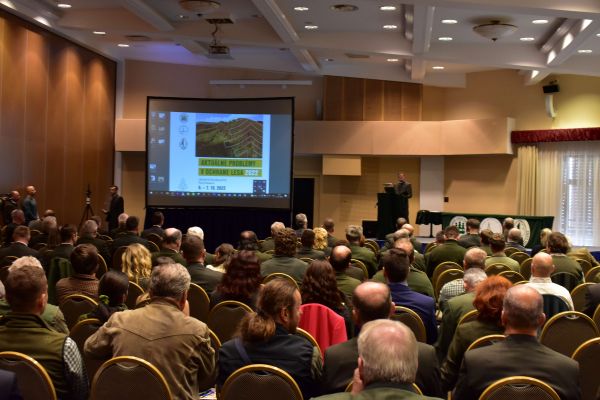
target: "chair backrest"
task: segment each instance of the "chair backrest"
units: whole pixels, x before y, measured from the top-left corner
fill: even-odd
[[[190,316],[191,316],[201,321],[207,322],[210,309],[210,299],[208,295],[204,289],[197,284],[191,283],[188,293],[188,300],[190,311]]]
[[[307,331],[303,329],[298,327],[297,329],[296,327],[296,335],[300,336],[304,338],[309,341],[309,342],[321,352],[321,350],[319,345],[315,338]]]
[[[31,229],[30,232],[30,237],[33,238],[41,234],[42,232],[39,230],[35,229]]]
[[[299,259],[304,262],[308,264],[309,264],[313,261],[315,260],[309,257],[300,257]]]
[[[89,380],[91,381],[96,372],[102,364],[103,360],[95,359],[87,356],[83,350],[85,341],[92,335],[102,326],[102,322],[100,320],[93,318],[89,318],[80,321],[71,329],[69,335],[77,345],[84,362]]]
[[[532,258],[529,258],[520,263],[520,272],[523,277],[528,281],[531,276],[531,268]]]
[[[402,322],[410,328],[413,332],[417,341],[425,343],[427,342],[426,331],[424,324],[422,320],[418,314],[414,311],[406,307],[400,306],[396,306],[394,314],[392,314],[391,319]]]
[[[514,284],[518,282],[524,281],[526,280],[524,276],[518,272],[514,271],[510,270],[512,271],[503,271],[498,274],[498,276],[501,276],[507,279],[512,283]]]
[[[520,252],[520,250],[516,248],[510,246],[505,248],[504,253],[509,257],[513,254],[517,252]]]
[[[295,288],[296,287],[299,291],[300,289],[298,284],[293,277],[287,274],[279,272],[275,272],[268,275],[263,279],[263,284],[265,284],[274,279],[278,279],[279,278],[288,280],[289,282],[294,284]]]
[[[560,398],[554,389],[547,384],[537,379],[523,376],[513,376],[496,381],[486,388],[479,398],[479,400],[528,400],[532,399],[539,400],[560,400]]]
[[[592,265],[588,260],[580,259],[576,259],[576,260],[580,265],[582,269],[584,276],[586,275],[588,271],[592,269]]]
[[[600,338],[595,338],[587,341],[580,345],[570,357],[579,363],[579,382],[583,400],[596,399],[596,396],[600,388],[600,379],[598,379],[598,361],[600,358]]]
[[[122,271],[122,254],[126,251],[127,247],[128,246],[121,246],[116,249],[112,255],[112,269],[119,271]]]
[[[491,345],[498,342],[505,340],[507,338],[503,335],[497,334],[491,334],[493,335],[489,335],[481,337],[477,339],[468,346],[467,351]]]
[[[367,268],[365,264],[361,260],[355,259],[351,259],[351,263],[362,270],[365,277],[364,280],[369,279],[369,273]]]
[[[462,279],[464,275],[464,271],[461,269],[448,269],[450,270],[443,271],[437,278],[435,282],[434,293],[436,299],[438,299],[442,288],[445,284],[451,281],[458,279]]]
[[[109,243],[113,241],[113,237],[112,239],[110,236],[99,234],[97,234],[97,238],[98,238],[105,241]]]
[[[515,260],[519,263],[519,265],[525,260],[531,257],[526,253],[521,251],[517,251],[517,252],[512,253],[509,257]]]
[[[315,303],[307,303],[300,306],[301,316],[298,326],[311,334],[318,343],[323,355],[327,348],[335,344],[343,342],[347,340],[347,336],[344,318],[329,308],[323,305]]]
[[[74,271],[69,260],[63,258],[57,257],[53,257],[50,261],[47,272],[48,290],[48,303],[55,305],[58,305],[58,298],[56,290],[56,283],[61,279],[69,277],[73,275]]]
[[[596,266],[588,270],[588,271],[585,275],[585,280],[588,282],[594,282],[598,283],[599,282],[598,277],[600,273],[600,266]]]
[[[553,316],[544,326],[540,335],[540,342],[550,348],[568,357],[570,357],[581,344],[588,340],[599,336],[599,331],[593,320],[586,315],[576,311],[566,311]]]
[[[441,263],[436,266],[432,274],[431,278],[433,287],[435,287],[438,277],[445,271],[453,269],[463,270],[463,267],[457,263],[451,261],[447,261]]]
[[[560,285],[566,288],[569,292],[573,290],[579,283],[579,277],[571,273],[567,272],[559,272],[551,275],[551,280],[555,283]]]
[[[376,256],[378,255],[380,250],[379,246],[377,242],[371,239],[366,239],[364,243],[364,247],[372,251]],[[415,250],[419,250],[421,249],[417,249]]]
[[[600,331],[600,305],[598,305],[595,310],[593,316],[593,320],[596,325]]]
[[[567,304],[565,300],[555,295],[549,294],[543,294],[543,304],[544,314],[546,315],[547,321],[555,315],[562,312],[570,311],[569,305]]]
[[[155,243],[151,241],[148,241],[148,248],[151,253],[158,252],[160,251],[160,246]]]
[[[39,242],[41,243],[36,243],[33,247],[33,249],[40,251],[45,248],[47,247],[47,243]]]
[[[148,240],[148,241],[153,243],[159,248],[161,247],[163,239],[158,234],[154,233],[150,233],[144,237]]]
[[[586,297],[587,287],[595,284],[587,282],[579,285],[574,288],[571,292],[571,296],[573,303],[575,311],[583,312],[585,308],[586,302]]]
[[[223,343],[231,339],[237,330],[239,323],[247,314],[252,312],[252,309],[245,304],[237,301],[228,300],[217,304],[210,311],[206,322],[208,326],[217,336],[222,343]]]
[[[475,309],[471,310],[462,316],[459,320],[457,325],[459,325],[476,320],[479,313],[479,311]]]
[[[29,400],[56,400],[57,398],[53,383],[44,367],[31,357],[21,353],[8,351],[4,352],[0,352],[0,369],[7,370],[13,372],[17,375],[17,382],[20,392],[24,399]]]
[[[153,365],[149,362],[137,357],[125,356],[121,356],[110,359],[102,365],[93,378],[91,390],[91,400],[120,399],[170,400],[173,399],[170,389],[162,373]]]
[[[135,309],[136,307],[136,302],[139,296],[144,294],[145,293],[142,287],[136,283],[130,280],[129,284],[127,296],[125,303],[128,309]]]
[[[78,322],[81,315],[89,313],[97,307],[98,303],[93,299],[87,296],[80,294],[73,294],[68,296],[60,303],[59,308],[63,312],[69,331]]]
[[[13,256],[4,256],[0,262],[0,265],[3,266],[9,266],[19,257]]]
[[[504,264],[500,263],[495,263],[489,265],[485,267],[484,271],[488,276],[497,275],[501,272],[506,271],[511,271],[510,267]]]
[[[303,396],[298,385],[295,381],[288,373],[281,369],[270,365],[262,364],[252,364],[241,368],[232,373],[225,381],[220,391],[218,398],[222,400],[255,399],[269,399],[274,398],[290,400],[303,400]]]
[[[108,268],[108,267],[104,258],[99,254],[98,255],[98,268],[96,272],[96,277],[99,279],[107,272]]]

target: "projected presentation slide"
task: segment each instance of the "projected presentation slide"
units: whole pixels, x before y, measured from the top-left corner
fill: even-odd
[[[155,206],[216,206],[289,208],[290,199],[292,124],[291,109],[289,114],[270,113],[267,106],[264,113],[220,112],[198,112],[182,111],[176,106],[160,109],[148,106],[148,161],[147,204]],[[233,100],[229,107],[233,112],[245,108]],[[218,102],[221,108],[230,102]]]

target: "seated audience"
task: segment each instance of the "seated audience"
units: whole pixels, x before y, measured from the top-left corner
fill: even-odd
[[[109,247],[106,241],[103,240],[98,237],[98,224],[93,220],[86,220],[80,229],[79,237],[75,244],[75,245],[86,244],[90,244],[96,247],[99,255],[103,257],[107,265],[111,265],[111,260]]]
[[[98,268],[98,256],[96,248],[92,245],[88,244],[83,244],[76,247],[71,254],[70,261],[73,269],[75,273],[70,277],[60,279],[56,284],[56,290],[59,304],[68,296],[72,294],[82,294],[97,300],[98,294],[98,286],[99,282],[95,275]]]
[[[512,376],[528,376],[541,380],[549,385],[557,392],[561,399],[577,400],[581,398],[581,391],[579,385],[579,367],[577,362],[539,343],[537,339],[538,331],[545,321],[542,296],[535,290],[524,285],[516,285],[508,290],[504,299],[503,310],[501,318],[505,329],[506,340],[465,353],[453,398],[463,400],[476,400],[489,385],[500,379]]]
[[[445,391],[451,390],[456,383],[460,366],[464,355],[467,349],[473,342],[481,337],[494,334],[502,334],[504,330],[502,324],[501,317],[503,302],[506,292],[513,285],[508,280],[500,276],[491,276],[480,283],[477,287],[475,297],[473,304],[478,313],[476,320],[464,323],[458,326],[456,330],[441,369],[443,386]]]
[[[117,228],[113,229],[109,232],[109,236],[113,238],[114,239],[124,233],[128,231],[125,225],[127,220],[129,217],[129,215],[125,213],[122,213],[118,215],[118,224]]]
[[[57,246],[60,242],[60,236],[57,223],[56,217],[52,216],[47,216],[42,221],[42,232],[32,237],[28,245],[33,248],[40,248],[36,246],[41,246],[45,245],[47,249],[52,249]]]
[[[334,269],[336,282],[338,288],[350,301],[356,287],[364,280],[364,274],[362,270],[356,267],[350,265],[351,257],[351,250],[346,246],[335,246],[332,250],[329,261],[333,269]]]
[[[308,229],[308,221],[307,217],[304,213],[300,213],[295,216],[294,227],[297,238],[301,237],[304,230]]]
[[[544,249],[546,249],[547,245],[548,236],[552,233],[552,230],[548,228],[543,228],[540,233],[540,244],[538,244],[534,245],[531,251],[531,257],[533,257],[539,252]]]
[[[119,356],[133,356],[142,358],[150,362],[162,372],[175,399],[196,400],[198,396],[198,381],[213,374],[215,363],[215,355],[210,343],[208,328],[204,323],[183,313],[191,278],[185,267],[178,264],[162,264],[153,269],[149,291],[151,300],[148,305],[134,310],[114,313],[104,325],[85,342],[84,350],[87,356],[99,359],[106,359]]]
[[[350,381],[357,366],[358,350],[358,337],[354,337],[346,342],[331,346],[325,351],[323,373],[323,387],[326,393],[343,392]],[[387,319],[395,312],[394,303],[391,301],[389,287],[385,284],[373,282],[366,282],[359,285],[355,290],[352,302],[353,306],[352,316],[355,326],[359,328],[368,322],[379,319]],[[415,382],[426,395],[435,396],[441,396],[442,392],[439,365],[434,348],[427,344],[418,342],[418,368]]]
[[[125,247],[129,245],[134,243],[138,243],[143,245],[150,250],[150,248],[147,240],[139,236],[139,218],[135,216],[129,216],[125,223],[125,231],[120,233],[114,240],[111,246],[112,254],[120,247]]]
[[[439,295],[440,310],[444,311],[448,300],[454,297],[465,293],[464,279],[456,279],[445,284],[441,289]],[[485,268],[486,252],[479,248],[475,247],[467,250],[464,257],[463,263],[462,263],[464,271],[466,271],[471,268],[478,268],[482,270]]]
[[[350,318],[349,301],[344,294],[338,288],[336,281],[336,275],[330,263],[324,260],[315,260],[310,263],[305,275],[300,291],[301,291],[303,304],[314,303],[320,304],[329,308],[344,318],[346,329],[346,336],[352,338],[353,334],[352,322]]]
[[[426,254],[425,257],[427,268],[427,273],[430,277],[437,266],[443,262],[450,261],[454,262],[460,265],[463,261],[466,250],[465,248],[459,245],[458,241],[460,234],[458,228],[452,225],[445,228],[444,232],[445,240],[444,244],[439,244]]]
[[[301,295],[294,284],[285,279],[274,279],[265,285],[258,297],[257,312],[247,315],[241,322],[239,327],[240,337],[235,338],[223,344],[219,351],[218,362],[219,366],[218,371],[217,386],[222,386],[225,381],[234,371],[248,364],[268,364],[281,368],[291,375],[298,385],[305,399],[309,399],[313,396],[319,394],[319,383],[321,378],[322,366],[320,351],[305,339],[295,334],[300,317]]]
[[[393,248],[389,250],[387,254],[382,257],[382,262],[384,269],[384,273],[390,288],[392,299],[396,306],[404,306],[416,312],[421,318],[425,326],[427,338],[427,343],[431,344],[435,342],[437,338],[437,330],[435,314],[435,304],[433,298],[414,291],[408,287],[407,282],[410,266],[409,258],[406,252],[400,249]]]
[[[45,266],[49,265],[51,259],[57,257],[67,259],[69,259],[71,254],[74,249],[74,245],[77,240],[77,231],[75,226],[69,224],[61,227],[59,232],[61,241],[60,244],[50,251],[44,253],[42,257],[42,261]]]
[[[146,292],[148,288],[152,271],[152,262],[151,255],[147,248],[140,244],[135,243],[128,246],[121,257],[122,261],[122,270],[126,275],[129,281],[136,283]]]
[[[506,217],[503,221],[502,225],[503,229],[503,233],[502,234],[503,238],[506,242],[510,229],[514,228],[514,219],[510,217]]]
[[[480,228],[480,220],[473,218],[467,219],[466,228],[466,233],[460,236],[458,243],[463,247],[467,249],[471,247],[477,247],[481,246],[481,239],[479,230]]]
[[[330,218],[326,218],[323,223],[322,228],[326,230],[327,234],[327,247],[331,248],[334,247],[334,246],[338,239],[336,239],[333,235],[335,227],[334,219]],[[322,249],[317,248],[321,251]]]
[[[254,251],[257,257],[261,263],[267,260],[272,258],[272,256],[266,253],[262,253],[259,249],[258,239],[254,231],[245,231],[241,232],[238,250],[245,250]]]
[[[543,295],[548,294],[554,295],[564,300],[571,310],[574,310],[573,302],[569,291],[564,287],[553,282],[550,277],[555,270],[553,262],[552,256],[544,252],[540,252],[533,257],[531,265],[531,276],[529,281],[526,285],[533,288]]]
[[[19,209],[20,193],[16,190],[12,190],[5,199],[3,198],[2,210],[3,214],[4,224],[7,225],[12,221],[12,211]],[[24,222],[24,213],[23,215],[23,224]]]
[[[40,317],[49,327],[55,331],[69,335],[69,330],[66,324],[65,317],[57,305],[47,304]],[[25,256],[19,258],[12,263],[9,269],[9,271],[16,269],[26,265],[31,266],[36,266],[39,268],[44,269],[43,268],[39,260],[30,256]],[[6,301],[4,284],[3,286],[0,280],[0,317],[11,311],[10,304]]]
[[[492,251],[490,245],[490,240],[494,234],[490,229],[484,229],[480,232],[481,244],[480,248],[485,251],[488,256],[492,256]]]
[[[305,229],[302,234],[300,239],[301,243],[301,247],[298,248],[296,252],[296,258],[310,258],[314,260],[325,260],[325,255],[323,251],[314,248],[315,240],[315,232],[310,229]]]
[[[192,226],[194,227],[189,227],[186,234],[188,236],[196,236],[199,238],[203,241],[204,241],[204,233],[203,229],[197,226]],[[214,255],[206,251],[205,252],[205,257],[204,261],[206,265],[209,265],[214,263]]]
[[[385,242],[382,249],[383,251],[388,250],[394,247],[394,244],[397,239],[394,238],[394,235],[401,229],[403,225],[407,224],[407,220],[403,217],[398,217],[395,223],[395,231],[390,233],[386,234],[385,238]]]
[[[143,230],[141,236],[146,239],[148,235],[153,234],[157,235],[162,238],[164,233],[164,231],[162,227],[164,223],[164,217],[163,213],[159,211],[154,211],[150,218],[152,226],[150,228]]]
[[[508,231],[507,241],[506,242],[506,247],[510,247],[515,248],[520,251],[523,252],[527,252],[526,248],[523,245],[523,239],[521,230],[517,228],[513,228]]]
[[[191,277],[191,282],[200,286],[209,294],[213,291],[222,280],[223,274],[214,270],[206,268],[204,264],[205,258],[205,250],[203,240],[196,236],[192,235],[187,236],[181,247],[183,251],[183,256],[187,263],[187,268]]]
[[[405,325],[399,322],[382,319],[368,322],[363,326],[358,341],[358,366],[353,376],[351,393],[339,393],[323,396],[317,399],[435,399],[416,394],[412,387],[416,377],[418,368],[418,346],[413,332]]]
[[[5,282],[6,290],[6,298],[11,308],[10,312],[0,319],[0,351],[14,351],[26,354],[40,363],[45,369],[51,379],[59,399],[88,400],[88,380],[80,353],[74,341],[65,334],[52,330],[41,317],[47,304],[47,282],[44,270],[37,265],[22,265],[21,267],[11,269]]]
[[[103,219],[101,216],[97,215],[94,215],[89,218],[95,222],[96,222],[97,228],[97,232],[99,235],[110,236],[108,231],[103,227]]]
[[[89,313],[81,316],[80,320],[94,318],[100,320],[103,325],[110,317],[113,313],[127,310],[127,306],[124,304],[127,297],[129,284],[129,280],[126,274],[122,272],[114,270],[109,270],[103,275],[99,281],[99,286],[98,290],[99,296],[99,300],[97,308]]]
[[[260,248],[262,252],[264,252],[271,251],[275,249],[274,242],[274,238],[277,232],[281,230],[285,229],[285,225],[281,222],[277,221],[272,224],[270,229],[271,233],[271,237],[267,238],[260,244]]]
[[[490,240],[490,245],[492,252],[492,256],[486,259],[485,264],[486,267],[493,264],[503,264],[507,266],[512,270],[516,272],[520,272],[520,266],[519,262],[507,256],[504,252],[506,245],[504,240],[500,234],[494,234]]]
[[[553,232],[548,236],[547,251],[552,257],[552,261],[555,267],[554,273],[567,272],[577,277],[579,283],[583,283],[584,279],[582,268],[578,262],[566,255],[570,247],[569,243],[565,235],[559,232]]]
[[[222,277],[221,281],[217,284],[216,289],[210,294],[211,306],[215,305],[222,301],[231,300],[242,302],[254,309],[256,308],[256,302],[261,285],[262,279],[260,272],[260,262],[253,251],[243,250],[232,255],[225,272]]]
[[[305,272],[308,266],[305,262],[295,258],[297,238],[294,231],[289,228],[285,228],[277,231],[274,236],[275,250],[275,257],[265,261],[261,265],[261,273],[263,278],[272,273],[279,272],[287,274],[294,278],[299,285],[301,285]]]
[[[354,225],[349,225],[346,229],[346,238],[349,243],[349,247],[352,253],[352,258],[363,262],[367,268],[370,279],[377,271],[378,263],[375,254],[367,248],[361,246],[361,241],[363,238],[362,231],[362,227]]]
[[[9,256],[21,257],[26,256],[32,256],[39,259],[40,256],[38,251],[28,247],[28,245],[30,238],[30,230],[25,226],[20,225],[15,227],[12,235],[12,242],[6,247],[0,249],[0,263],[4,257]]]
[[[322,251],[327,258],[330,255],[332,247],[329,246],[328,241],[328,232],[323,228],[318,227],[313,229],[313,231],[315,234],[315,238],[313,246],[314,250]]]
[[[5,247],[10,245],[13,241],[13,234],[16,227],[21,226],[25,226],[25,217],[23,211],[19,209],[13,209],[10,214],[10,220],[11,222],[6,225],[3,232],[3,242],[2,246]]]
[[[403,229],[407,231],[409,235],[409,239],[411,243],[413,246],[415,252],[419,254],[421,253],[423,247],[421,242],[418,241],[414,235],[414,231],[415,231],[414,227],[410,224],[408,223],[404,223],[406,224],[403,224],[401,229]]]
[[[223,243],[219,245],[215,251],[215,257],[213,261],[213,265],[207,265],[207,268],[214,270],[218,272],[225,273],[228,263],[235,251],[232,245],[228,243]]]
[[[181,264],[185,266],[187,265],[186,261],[180,253],[180,249],[182,242],[182,234],[180,230],[175,228],[169,228],[164,231],[163,240],[161,244],[161,248],[160,251],[152,253],[152,265],[157,265],[156,258],[163,257],[167,257],[172,258],[173,262]]]

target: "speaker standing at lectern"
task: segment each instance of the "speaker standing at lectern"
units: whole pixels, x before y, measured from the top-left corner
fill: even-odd
[[[410,183],[406,181],[405,177],[403,173],[399,173],[398,176],[398,183],[394,184],[395,193],[407,199],[412,197],[412,187]]]

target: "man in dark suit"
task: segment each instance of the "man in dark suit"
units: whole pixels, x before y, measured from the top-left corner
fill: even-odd
[[[43,254],[43,259],[42,261],[43,265],[48,266],[52,258],[58,257],[66,259],[70,259],[70,256],[74,248],[74,244],[77,240],[77,231],[75,225],[68,224],[61,227],[60,232],[61,243],[52,250]]]
[[[185,266],[187,265],[186,261],[180,253],[180,249],[182,242],[182,234],[180,230],[175,228],[169,228],[164,231],[164,236],[160,251],[152,253],[152,265],[158,265],[157,261],[159,257],[167,257],[171,258],[174,262],[179,263]]]
[[[118,187],[114,185],[109,187],[110,195],[110,202],[108,210],[104,209],[102,210],[106,215],[106,221],[108,221],[109,226],[109,232],[118,227],[118,216],[122,213],[124,213],[124,201],[122,197],[118,193]]]
[[[147,240],[139,236],[139,218],[135,216],[129,216],[125,223],[125,227],[126,231],[122,234],[115,238],[112,244],[112,253],[114,253],[118,248],[123,246],[127,246],[134,243],[139,243],[143,245],[148,249],[151,250]]]
[[[525,285],[519,285],[509,288],[503,301],[502,322],[505,327],[506,340],[492,345],[466,352],[463,361],[453,398],[464,400],[478,399],[483,391],[495,381],[512,376],[529,376],[540,380],[548,384],[557,392],[561,399],[577,400],[581,398],[579,383],[579,367],[577,362],[539,343],[537,339],[537,330],[545,321],[542,296],[534,289]]]
[[[323,375],[323,386],[326,393],[342,392],[352,378],[355,369],[357,365],[358,351],[358,336],[347,341],[330,347],[325,352]],[[387,319],[394,313],[395,305],[391,300],[389,288],[385,284],[374,282],[365,282],[356,287],[352,300],[353,307],[352,316],[356,327],[360,327],[368,322],[379,319]],[[418,343],[418,366],[415,383],[420,387],[424,394],[431,396],[443,396],[442,389],[440,382],[440,373],[439,364],[433,347],[424,343]]]
[[[307,229],[303,231],[300,239],[301,243],[301,247],[298,248],[296,252],[296,258],[308,258],[321,260],[325,259],[325,255],[323,251],[314,249],[313,247],[315,240],[315,232],[311,229]]]
[[[164,217],[163,213],[159,211],[155,211],[151,216],[151,220],[152,226],[142,232],[141,236],[145,238],[150,234],[155,234],[162,238],[164,231],[162,227],[164,223]]]
[[[28,247],[28,245],[30,238],[30,231],[28,227],[24,226],[17,226],[14,230],[12,235],[13,239],[12,243],[8,246],[0,249],[0,261],[7,256],[23,257],[24,256],[31,256],[35,257],[39,259],[40,257],[39,252],[33,249]]]
[[[481,240],[479,232],[480,226],[480,220],[473,218],[467,219],[466,228],[467,232],[459,237],[458,243],[463,247],[467,249],[471,247],[477,247],[481,246]]]
[[[4,223],[9,224],[12,220],[11,214],[13,210],[18,209],[19,207],[20,194],[17,190],[9,192],[10,193],[4,202],[2,210],[3,210]]]
[[[596,309],[600,303],[600,283],[596,283],[596,284],[588,286],[587,287],[585,298],[586,300],[584,312],[586,314],[591,318],[592,318]]]
[[[21,400],[23,399],[18,389],[16,375],[12,372],[4,370],[0,370],[0,400]]]
[[[220,283],[223,276],[221,272],[206,268],[204,264],[205,253],[206,254],[203,240],[196,236],[191,235],[186,237],[185,241],[181,245],[184,257],[187,262],[187,268],[190,274],[191,282],[200,286],[209,294],[215,290],[216,286]]]
[[[421,318],[426,329],[427,343],[432,344],[436,341],[438,335],[435,314],[435,304],[434,299],[426,295],[414,291],[408,286],[407,281],[410,268],[410,258],[405,250],[394,248],[389,250],[386,254],[382,256],[382,262],[386,279],[390,288],[392,299],[397,306],[404,306],[416,312]]]
[[[458,240],[460,234],[458,228],[452,225],[445,228],[444,232],[445,238],[445,242],[442,244],[435,247],[425,255],[425,259],[427,267],[427,272],[430,277],[433,273],[435,268],[441,263],[447,261],[452,261],[460,265],[462,264],[466,250],[465,248],[459,245]]]
[[[346,238],[349,243],[349,247],[352,252],[352,258],[362,261],[367,268],[370,278],[377,272],[377,267],[378,267],[376,255],[369,249],[361,246],[362,231],[362,227],[354,225],[350,225],[346,227]]]

